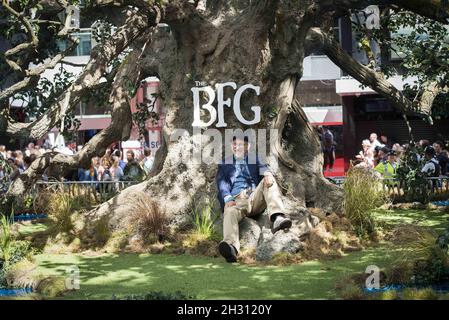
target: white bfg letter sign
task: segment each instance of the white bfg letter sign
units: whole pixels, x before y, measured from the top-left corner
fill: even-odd
[[[216,97],[215,91],[209,86],[205,86],[201,87],[194,87],[190,89],[193,93],[194,116],[194,120],[192,124],[193,127],[207,127],[213,124],[217,118],[217,110],[212,105]],[[261,106],[252,106],[251,109],[254,113],[254,119],[249,121],[242,116],[240,106],[241,95],[247,90],[254,90],[257,96],[260,94],[260,87],[249,84],[245,84],[237,90],[233,100],[233,111],[239,121],[243,124],[248,125],[252,125],[260,122],[260,118]],[[215,127],[226,127],[227,125],[224,121],[224,106],[231,107],[231,99],[224,100],[223,93],[225,87],[232,87],[235,91],[237,88],[236,82],[227,82],[225,83],[219,83],[215,85],[217,93],[218,122]],[[200,108],[202,108],[209,111],[210,119],[206,124],[200,118]],[[200,92],[204,92],[208,94],[209,98],[208,102],[200,107]]]

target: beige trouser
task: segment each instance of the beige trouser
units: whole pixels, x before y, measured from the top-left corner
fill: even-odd
[[[231,244],[240,252],[239,233],[239,223],[244,217],[249,216],[247,217],[255,216],[261,213],[267,208],[270,219],[274,213],[284,213],[284,207],[281,196],[281,192],[278,185],[275,181],[271,187],[265,188],[262,180],[258,185],[254,192],[248,198],[245,191],[239,194],[236,198],[236,205],[231,207],[224,208],[223,231],[224,239],[227,243]]]

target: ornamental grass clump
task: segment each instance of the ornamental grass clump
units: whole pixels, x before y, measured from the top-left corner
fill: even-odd
[[[13,216],[12,214],[10,218],[9,219],[6,215],[2,215],[0,219],[0,261],[2,264],[6,264],[9,262],[11,253],[13,240],[11,228]]]
[[[362,167],[353,167],[348,172],[343,186],[344,188],[344,200],[343,205],[345,214],[350,221],[357,235],[362,236],[372,234],[375,230],[376,224],[372,210],[388,201],[387,195],[383,187],[382,182],[372,170]]]
[[[13,214],[10,215],[12,216],[8,218],[6,215],[2,215],[0,219],[0,288],[8,286],[7,276],[9,271],[13,265],[25,258],[29,258],[32,253],[31,246],[30,242],[26,241],[20,241],[16,240],[12,232]]]
[[[54,230],[58,233],[67,233],[71,231],[73,227],[71,216],[74,212],[76,207],[76,203],[74,197],[67,192],[62,191],[55,193],[50,197],[48,205],[48,214],[51,221],[52,221]]]
[[[162,241],[169,236],[170,231],[169,224],[169,218],[163,209],[154,201],[153,201],[149,195],[143,192],[138,192],[133,199],[132,210],[129,223],[133,226],[134,230],[144,243],[149,244],[158,241]]]
[[[210,239],[214,233],[214,225],[213,208],[210,203],[206,203],[202,208],[194,207],[191,218],[194,226],[194,232],[202,238],[206,239]]]

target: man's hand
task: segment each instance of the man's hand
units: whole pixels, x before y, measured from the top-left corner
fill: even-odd
[[[275,181],[274,177],[271,172],[268,172],[264,177],[264,187],[267,188],[271,187]]]
[[[225,208],[236,206],[236,202],[234,201],[230,201],[226,203],[225,204]]]

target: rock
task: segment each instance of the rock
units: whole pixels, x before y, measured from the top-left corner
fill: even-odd
[[[310,215],[309,219],[313,228],[317,227],[320,221],[320,218],[316,216],[312,215]]]
[[[240,244],[242,249],[256,249],[256,260],[261,261],[266,261],[272,259],[275,254],[282,252],[293,254],[303,249],[304,245],[302,241],[306,240],[307,236],[320,224],[321,219],[315,215],[310,214],[306,209],[302,211],[296,211],[290,215],[292,222],[292,227],[288,230],[282,230],[273,234],[271,228],[271,223],[268,217],[267,210],[255,217],[246,217],[240,222],[239,231]],[[222,221],[218,221],[216,225],[222,227]]]
[[[264,227],[269,229],[271,226],[271,222],[269,221],[268,212],[265,210],[263,213],[255,217],[254,217],[261,229],[262,228]]]
[[[312,218],[312,216],[303,216],[299,218],[292,221],[293,222],[292,226],[289,231],[296,235],[300,239],[305,236],[309,234],[319,222],[319,219],[316,217]],[[315,222],[317,224],[314,226]]]
[[[285,232],[281,230],[277,232],[273,235],[270,229],[263,228],[261,238],[258,246],[256,252],[256,260],[261,261],[267,261],[273,258],[276,253],[283,252],[289,253],[293,254],[299,252],[303,247],[303,245],[296,234],[290,231]]]
[[[251,218],[245,217],[241,222],[239,228],[240,244],[243,249],[249,249],[256,248],[258,244],[261,233],[261,228],[257,222],[257,221]]]

